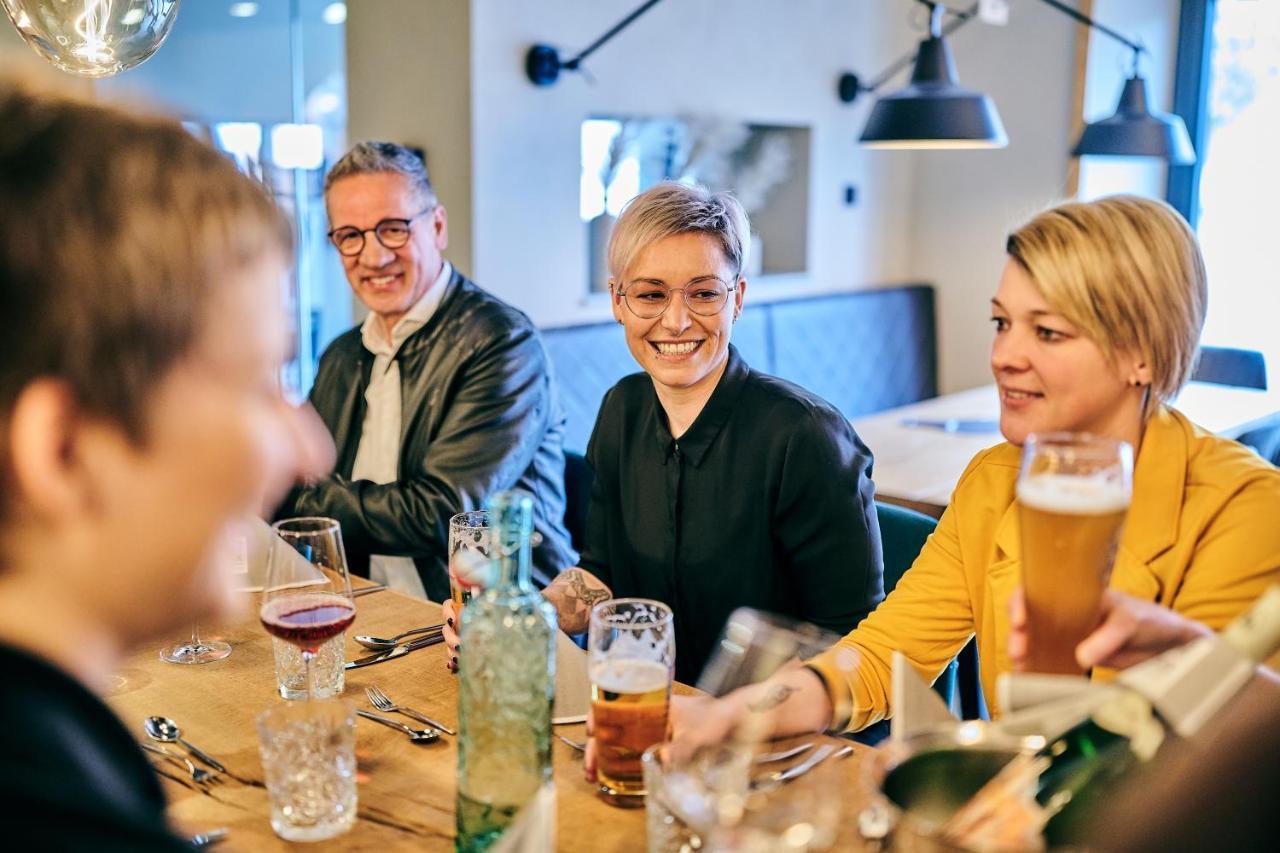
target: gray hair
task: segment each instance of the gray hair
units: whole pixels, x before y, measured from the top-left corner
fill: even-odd
[[[705,187],[672,182],[663,182],[638,195],[627,204],[613,229],[608,250],[608,259],[611,276],[619,280],[641,252],[652,243],[677,234],[693,232],[703,233],[716,239],[736,276],[741,273],[745,260],[745,242],[750,231],[747,214],[736,198],[728,192],[711,192]]]
[[[405,146],[390,142],[364,141],[357,144],[334,165],[325,177],[323,188],[326,197],[334,183],[343,178],[363,174],[390,173],[399,174],[407,179],[425,204],[431,207],[437,206],[438,201],[431,184],[422,154]]]

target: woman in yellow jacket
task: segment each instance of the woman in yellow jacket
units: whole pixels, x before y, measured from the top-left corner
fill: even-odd
[[[889,597],[851,633],[815,659],[721,699],[681,704],[676,710],[676,735],[686,743],[719,739],[747,709],[773,708],[777,734],[825,728],[857,730],[890,715],[890,658],[899,649],[923,677],[933,680],[972,635],[976,635],[988,708],[1000,713],[991,688],[1000,673],[1010,671],[1010,600],[1020,585],[1020,550],[1014,493],[1022,444],[1032,432],[1065,431],[1087,432],[1129,442],[1136,450],[1132,500],[1112,573],[1107,606],[1140,619],[1159,613],[1149,601],[1218,630],[1280,577],[1280,471],[1240,445],[1205,432],[1168,405],[1190,375],[1205,314],[1206,286],[1203,262],[1192,231],[1176,211],[1161,202],[1120,195],[1092,202],[1064,204],[1041,214],[1008,237],[1008,262],[991,305],[994,331],[990,365],[1000,392],[1002,444],[982,452],[969,464],[935,533]],[[1015,631],[1016,657],[1025,637]]]

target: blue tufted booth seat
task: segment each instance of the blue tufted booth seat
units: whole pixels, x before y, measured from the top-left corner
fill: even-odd
[[[749,366],[795,383],[825,398],[850,418],[936,396],[937,379],[936,327],[934,293],[930,285],[912,285],[760,303],[748,301],[731,337]],[[603,396],[620,378],[638,370],[616,321],[547,329],[541,333],[557,374],[562,402],[567,414],[565,448],[584,453]]]

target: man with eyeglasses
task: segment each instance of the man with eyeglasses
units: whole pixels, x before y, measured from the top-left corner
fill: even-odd
[[[548,359],[536,329],[525,315],[477,287],[441,256],[448,243],[447,213],[434,194],[422,158],[405,147],[387,142],[360,142],[326,176],[324,191],[331,228],[329,234],[354,293],[370,311],[362,324],[338,337],[322,355],[310,399],[334,436],[339,456],[334,474],[296,491],[286,508],[290,514],[331,516],[341,523],[350,562],[360,574],[367,559],[369,576],[400,590],[441,602],[449,597],[447,557],[449,519],[454,514],[479,508],[493,491],[517,487],[535,494],[535,526],[542,539],[534,549],[534,573],[544,582],[577,559],[564,526],[563,420]]]

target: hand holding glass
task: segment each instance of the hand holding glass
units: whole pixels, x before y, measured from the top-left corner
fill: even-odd
[[[483,510],[455,514],[450,520],[449,535],[449,576],[452,598],[458,611],[470,600],[471,596],[490,584],[492,571],[491,533],[488,512]]]
[[[1026,601],[1028,645],[1027,669],[1037,673],[1082,674],[1074,650],[1097,622],[1103,592],[1107,585],[1132,491],[1133,450],[1127,443],[1084,434],[1032,434],[1025,443],[1017,491],[1021,540],[1022,578]]]

